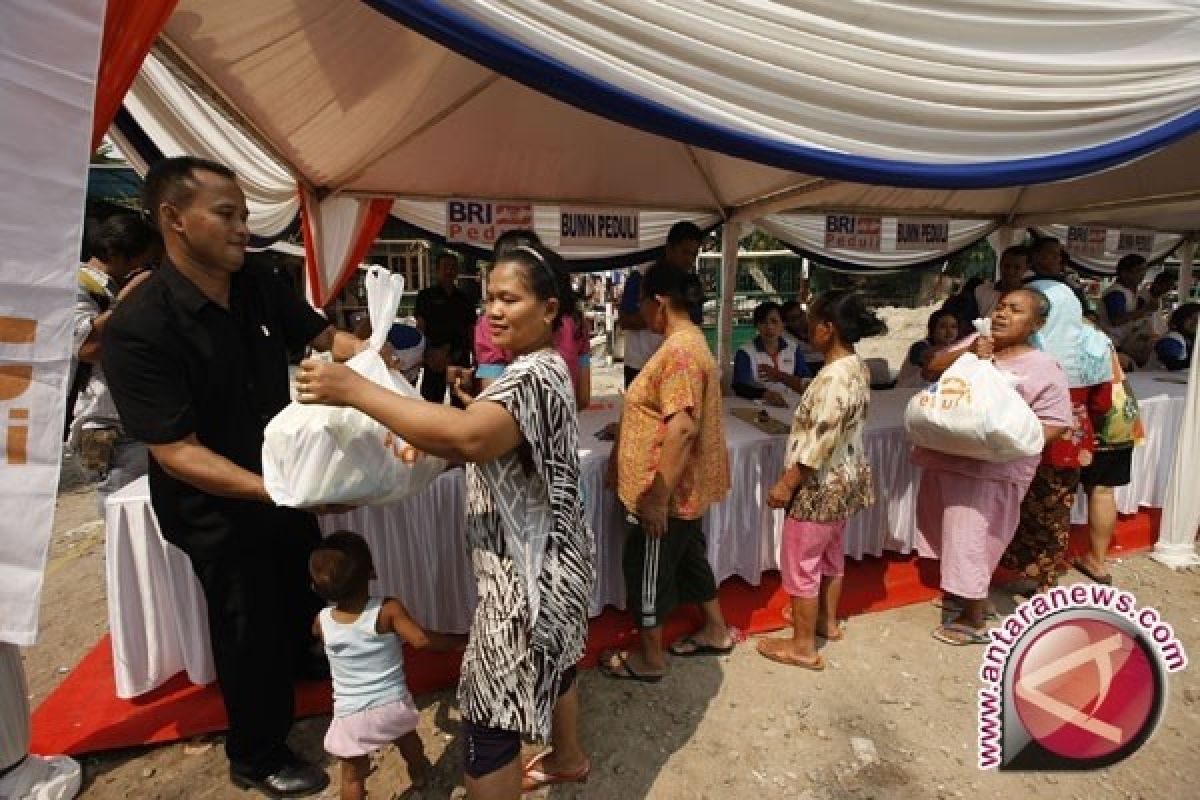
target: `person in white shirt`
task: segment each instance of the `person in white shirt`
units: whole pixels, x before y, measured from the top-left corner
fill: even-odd
[[[808,339],[808,322],[807,313],[800,300],[792,300],[783,304],[781,312],[784,325],[784,338],[798,347],[799,353],[807,365],[809,373],[815,375],[822,363],[822,356],[819,351],[812,347]]]
[[[1004,250],[999,263],[1000,279],[982,284],[975,289],[975,296],[980,318],[988,318],[1003,294],[1021,288],[1025,275],[1029,268],[1029,249],[1021,245],[1015,245]]]
[[[647,264],[635,268],[628,277],[620,300],[618,321],[624,332],[624,380],[626,389],[661,344],[663,337],[649,330],[640,312],[642,277],[651,265]],[[671,227],[661,261],[684,272],[693,273],[704,235],[695,224],[683,220]],[[693,322],[698,325],[702,324],[703,306],[703,289],[698,279],[693,274],[689,279],[689,311]]]
[[[161,236],[150,224],[137,214],[111,216],[101,224],[90,242],[91,259],[79,268],[73,319],[72,381],[67,401],[69,449],[77,454],[89,479],[97,482],[97,500],[102,514],[108,496],[147,473],[147,451],[145,445],[126,436],[101,366],[102,337],[114,305],[151,274],[146,269],[160,257],[162,250]]]
[[[1121,258],[1118,263],[1116,280],[1102,295],[1099,309],[1103,327],[1118,347],[1122,345],[1136,323],[1156,313],[1162,304],[1158,299],[1139,305],[1138,292],[1147,270],[1146,258],[1131,253]]]
[[[1144,367],[1152,360],[1156,342],[1169,332],[1167,299],[1169,294],[1176,289],[1176,276],[1164,270],[1154,277],[1151,283],[1139,292],[1136,299],[1138,309],[1156,309],[1146,316],[1131,323],[1127,332],[1120,346],[1119,354],[1128,358],[1137,366]]]
[[[785,407],[795,404],[811,376],[799,348],[783,335],[784,327],[779,304],[768,301],[758,305],[753,312],[753,320],[759,335],[739,348],[735,356],[732,389],[740,397],[757,400],[761,399],[769,405]]]

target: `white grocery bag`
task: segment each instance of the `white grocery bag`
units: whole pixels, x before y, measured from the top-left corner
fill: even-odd
[[[263,449],[263,476],[266,489],[277,505],[302,508],[327,504],[378,505],[390,503],[423,490],[446,468],[445,460],[414,451],[385,427],[356,409],[292,403],[275,416],[266,427]],[[389,370],[378,352],[386,340],[403,293],[403,277],[373,265],[365,276],[368,311],[372,327],[368,348],[348,361],[346,365],[373,382],[404,396],[421,397],[401,374]]]
[[[914,396],[907,405],[904,417],[905,428],[912,443],[934,451],[990,462],[1006,462],[1041,454],[1044,447],[1044,435],[1041,423],[1027,403],[1010,384],[1010,380],[990,361],[985,361],[968,352],[961,355],[936,383]]]

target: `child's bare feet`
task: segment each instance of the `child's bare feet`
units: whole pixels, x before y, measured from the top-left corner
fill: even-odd
[[[825,668],[825,662],[822,656],[814,650],[810,653],[803,653],[798,650],[790,639],[763,639],[758,642],[757,647],[759,654],[776,663],[803,668],[819,672]]]

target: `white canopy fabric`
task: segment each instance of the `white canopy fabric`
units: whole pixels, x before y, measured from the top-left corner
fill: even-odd
[[[1200,7],[1190,2],[1094,0],[982,0],[976,3],[757,2],[499,2],[372,1],[386,16],[356,0],[182,0],[163,34],[163,45],[260,137],[302,183],[336,192],[422,199],[464,196],[717,213],[747,221],[778,211],[873,211],[999,221],[1016,226],[1081,220],[1180,232],[1200,229],[1200,176],[1184,166],[1200,158],[1200,94]],[[1152,154],[1103,173],[1035,186],[1026,184],[1099,170],[1145,153]]]
[[[125,100],[124,110],[128,117],[119,118],[112,133],[137,170],[144,174],[151,160],[188,153],[214,159],[231,167],[240,177],[250,211],[249,225],[260,247],[291,230],[300,207],[296,180],[273,155],[214,105],[205,92],[199,91],[158,53],[150,53]],[[683,211],[640,211],[639,242],[637,248],[620,250],[583,247],[563,247],[562,254],[569,262],[623,265],[631,260],[648,260],[654,250],[663,246],[671,225],[687,218],[706,230],[720,222],[719,213],[696,214]],[[313,297],[326,297],[328,288],[339,284],[342,256],[353,240],[360,212],[356,198],[336,195],[308,205],[321,211],[316,230],[328,228],[325,244],[318,247],[319,261],[330,266],[318,268],[319,290]],[[396,199],[392,214],[437,239],[443,236],[446,226],[445,201],[417,201]],[[536,205],[534,227],[549,246],[560,248],[558,206]]]
[[[533,228],[546,245],[558,251],[568,260],[580,262],[603,261],[624,256],[634,256],[647,253],[664,245],[670,228],[676,223],[683,220],[691,221],[703,231],[720,224],[721,217],[715,213],[699,214],[682,211],[657,211],[643,210],[639,211],[639,247],[635,250],[617,250],[594,247],[562,246],[560,235],[560,205],[537,204],[533,208]],[[391,215],[429,233],[434,239],[441,238],[446,229],[446,204],[442,202],[397,199],[392,206]]]
[[[1160,525],[1159,535],[1152,557],[1173,568],[1194,568],[1200,565],[1196,550],[1196,542],[1200,532],[1200,494],[1196,490],[1196,469],[1200,451],[1200,359],[1193,355],[1188,375],[1189,387],[1170,480]],[[1197,246],[1194,241],[1188,241],[1181,247],[1180,258],[1183,275],[1191,274]]]
[[[841,267],[856,266],[863,268],[884,270],[929,264],[972,245],[988,236],[998,225],[989,221],[949,221],[948,243],[944,249],[913,251],[896,249],[897,218],[885,216],[882,220],[881,248],[877,251],[844,250],[826,247],[825,240],[826,217],[822,215],[774,214],[757,220],[755,225],[806,255],[821,262]]]
[[[268,239],[275,238],[292,226],[299,209],[296,181],[265,149],[176,76],[162,59],[152,52],[143,64],[124,102],[124,108],[157,149],[159,156],[195,155],[219,161],[235,171],[246,194],[250,216],[248,223],[255,235]],[[121,125],[112,128],[118,145],[142,175],[148,166],[141,147],[122,134]]]
[[[1106,239],[1105,251],[1100,257],[1090,257],[1079,254],[1071,254],[1071,260],[1089,271],[1106,275],[1115,275],[1117,263],[1125,253],[1117,253],[1119,229],[1109,229]],[[1161,234],[1154,234],[1152,252],[1140,254],[1152,263],[1164,258],[1176,250],[1185,239],[1183,235]],[[1062,225],[1048,225],[1035,228],[1034,233],[1039,236],[1056,238],[1065,244],[1067,242],[1068,226]]]
[[[1194,126],[1200,91],[1200,53],[1196,53],[1197,11],[1195,2],[1105,2],[1101,0],[978,0],[968,3],[939,0],[821,0],[805,2],[730,2],[726,0],[557,0],[553,3],[518,0],[373,1],[371,5],[448,46],[564,100],[667,135],[682,127],[709,147],[781,167],[854,180],[913,185],[990,185],[1043,181],[1119,163],[1141,146]]]

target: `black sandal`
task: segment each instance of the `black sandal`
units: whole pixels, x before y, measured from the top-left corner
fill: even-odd
[[[1074,569],[1096,583],[1107,586],[1110,586],[1114,583],[1111,574],[1097,575],[1087,568],[1082,559],[1077,558],[1071,563]]]
[[[664,676],[662,675],[641,674],[637,672],[629,665],[627,655],[617,651],[602,660],[599,666],[602,673],[613,680],[627,680],[653,684],[661,682]],[[620,672],[611,664],[614,655],[620,667]]]

